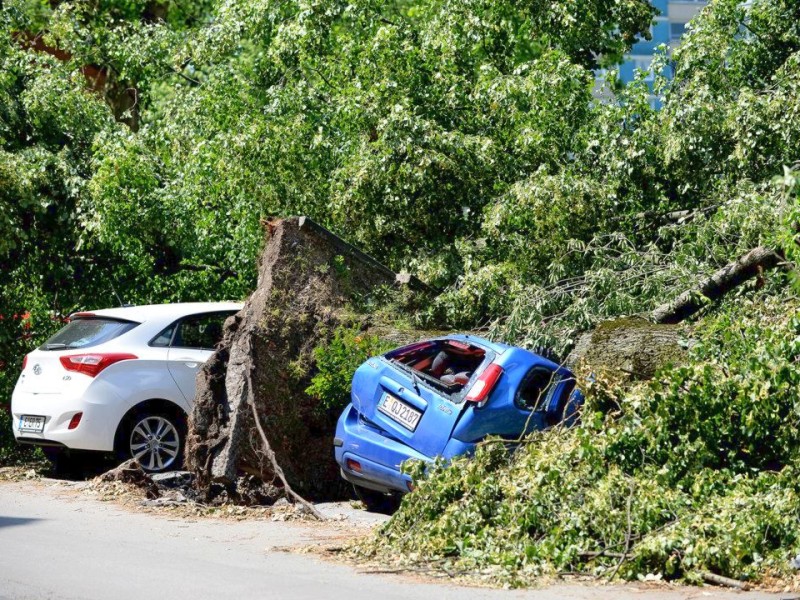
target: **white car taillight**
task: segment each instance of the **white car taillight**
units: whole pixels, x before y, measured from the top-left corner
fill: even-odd
[[[65,370],[83,373],[93,377],[97,376],[102,370],[115,363],[125,360],[133,360],[139,358],[133,354],[123,353],[100,353],[96,354],[80,354],[60,357],[60,361]]]

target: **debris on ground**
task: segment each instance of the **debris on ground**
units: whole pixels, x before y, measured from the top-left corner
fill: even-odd
[[[194,481],[194,477],[193,474],[187,471],[171,471],[169,472],[152,474],[151,477],[152,481],[162,488],[177,489],[191,489]]]
[[[38,465],[14,465],[0,468],[0,481],[17,481],[41,479],[41,467]]]
[[[158,485],[154,482],[150,475],[144,471],[140,464],[134,458],[127,461],[99,476],[94,480],[98,483],[118,483],[132,485],[136,487],[141,488],[149,499],[154,499],[159,497],[160,493]]]
[[[179,471],[149,475],[136,463],[132,460],[86,482],[62,482],[72,488],[106,501],[114,501],[130,506],[158,511],[167,511],[172,515],[180,517],[202,517],[229,518],[237,520],[253,519],[286,520],[303,519],[307,512],[283,499],[273,500],[278,494],[272,485],[252,476],[238,477],[235,483],[233,495],[229,494],[230,489],[218,484],[212,485],[209,501],[205,494],[200,494],[194,485],[195,475],[187,471]]]

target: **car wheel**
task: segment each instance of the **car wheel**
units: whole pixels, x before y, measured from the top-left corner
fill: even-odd
[[[151,413],[149,414],[136,414],[130,421],[126,433],[121,440],[122,445],[121,454],[124,459],[135,458],[146,472],[161,472],[175,470],[182,466],[185,437],[185,425],[173,415],[162,413]]]
[[[399,494],[388,494],[366,488],[353,484],[354,491],[357,497],[366,507],[368,511],[386,514],[390,514],[397,510],[401,499]]]

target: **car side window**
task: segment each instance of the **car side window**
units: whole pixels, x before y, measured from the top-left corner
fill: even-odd
[[[555,371],[541,366],[535,366],[526,375],[519,388],[515,399],[515,403],[518,408],[529,410],[546,410],[548,397],[549,393],[553,386],[559,382],[561,378]]]
[[[156,336],[150,343],[151,346],[156,347],[168,347],[172,339],[173,333],[175,329],[175,324],[171,324]]]
[[[181,320],[177,327],[172,343],[172,347],[178,347],[213,350],[222,339],[224,320],[233,313],[227,312],[225,313],[211,313],[189,316]]]

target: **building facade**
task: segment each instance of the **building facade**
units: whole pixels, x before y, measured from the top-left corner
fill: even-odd
[[[645,78],[652,81],[654,77],[651,67],[651,62],[656,49],[662,44],[666,44],[671,50],[677,47],[689,21],[707,4],[707,0],[650,0],[659,13],[654,19],[651,29],[652,40],[641,40],[633,46],[630,53],[619,67],[619,78],[626,83],[633,80],[635,68],[649,73]]]

